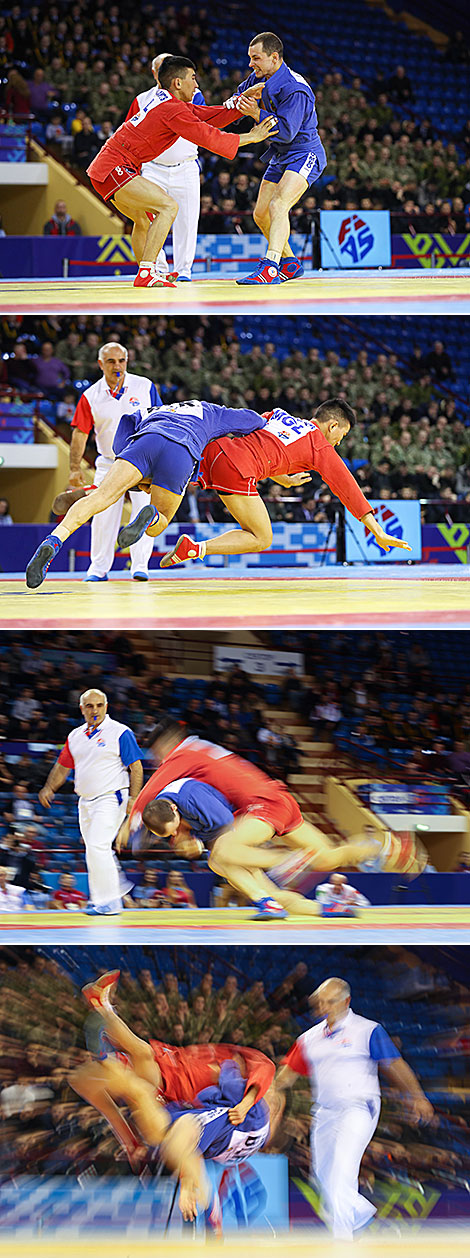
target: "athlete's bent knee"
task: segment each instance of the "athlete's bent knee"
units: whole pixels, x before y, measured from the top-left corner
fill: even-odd
[[[209,867],[214,872],[223,875],[225,864],[226,866],[225,855],[225,846],[222,839],[220,838],[216,840],[216,841],[211,850],[208,860]]]
[[[273,538],[272,528],[270,522],[259,527],[253,534],[253,541],[250,549],[254,552],[264,551],[271,546]]]
[[[165,204],[161,209],[162,209],[164,213],[170,217],[171,221],[174,221],[178,212],[178,204],[176,200],[172,197],[167,197]]]

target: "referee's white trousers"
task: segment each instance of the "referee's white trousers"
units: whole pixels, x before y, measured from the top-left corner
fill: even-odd
[[[124,495],[109,508],[93,517],[91,524],[91,561],[86,575],[103,577],[111,570],[114,560],[117,537],[120,526],[124,501]],[[148,565],[155,540],[145,534],[140,540],[130,547],[131,572],[148,572]],[[97,487],[102,482],[107,472],[113,465],[114,460],[101,455],[96,460],[94,483]],[[130,490],[132,520],[142,508],[150,503],[149,495],[141,491]]]
[[[142,176],[155,183],[175,199],[178,204],[178,211],[172,227],[174,268],[180,275],[190,277],[197,246],[197,237],[200,208],[200,169],[196,159],[190,159],[177,165],[165,166],[157,162],[143,163]],[[169,269],[163,248],[156,261],[156,267],[166,274]]]
[[[364,1152],[371,1140],[377,1125],[380,1112],[380,1102],[375,1100],[370,1103],[345,1104],[341,1109],[321,1107],[315,1110],[312,1132],[312,1170],[319,1184],[326,1220],[337,1239],[351,1240],[355,1230],[365,1225],[376,1212],[375,1207],[358,1192],[359,1171]]]
[[[99,796],[93,799],[79,798],[79,820],[80,830],[85,846],[89,888],[89,899],[95,905],[102,906],[120,898],[132,885],[124,877],[111,846],[121,824],[125,820],[128,796],[128,790],[120,790],[120,803],[116,792]]]

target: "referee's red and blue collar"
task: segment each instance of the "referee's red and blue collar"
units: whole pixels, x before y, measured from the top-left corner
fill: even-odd
[[[105,716],[100,724],[93,727],[86,726],[84,733],[87,738],[92,738],[103,726],[108,719],[108,715],[106,712]]]
[[[124,378],[117,391],[112,389],[107,385],[107,390],[111,397],[117,400],[119,400],[125,391],[127,387],[126,381],[128,372],[127,373],[127,369],[124,373]]]
[[[351,1018],[352,1010],[348,1009],[346,1016],[334,1025],[332,1029],[329,1028],[327,1020],[325,1019],[323,1030],[323,1035],[329,1038],[344,1030]]]

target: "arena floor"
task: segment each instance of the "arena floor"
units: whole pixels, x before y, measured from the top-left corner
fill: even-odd
[[[104,314],[167,313],[175,307],[179,314],[198,315],[212,313],[219,315],[261,313],[292,315],[310,313],[327,314],[468,314],[470,310],[470,269],[436,269],[420,268],[416,270],[354,271],[312,273],[299,280],[271,287],[264,286],[242,287],[227,272],[213,271],[207,276],[195,278],[191,285],[176,285],[174,289],[133,289],[132,277],[115,277],[84,279],[62,279],[2,280],[2,307],[4,315],[32,315],[100,312]]]
[[[28,590],[20,574],[0,579],[0,629],[32,628],[44,630],[58,628],[125,630],[153,629],[235,629],[249,625],[254,629],[393,629],[470,628],[470,565],[394,565],[381,566],[327,567],[300,571],[273,569],[237,575],[234,570],[206,569],[203,579],[192,569],[168,573],[157,570],[148,583],[135,583],[126,572],[103,584],[84,583],[80,574],[55,576],[50,573],[38,591]]]
[[[468,942],[470,926],[470,906],[401,905],[369,908],[357,919],[325,919],[302,916],[293,916],[280,922],[259,923],[253,920],[253,909],[195,909],[126,910],[119,916],[96,918],[79,912],[55,911],[28,911],[0,915],[0,939],[2,944],[55,945],[77,944],[96,945],[164,944],[199,945],[286,944],[297,945],[326,944],[409,944],[415,946],[427,944],[442,945]]]
[[[103,1235],[76,1238],[68,1231],[51,1239],[36,1233],[26,1239],[4,1237],[0,1244],[0,1256],[6,1258],[62,1258],[65,1251],[68,1258],[154,1258],[158,1245],[158,1253],[173,1258],[186,1258],[188,1251],[188,1241],[170,1240],[165,1241],[158,1235],[142,1238],[135,1232],[126,1238]],[[382,1233],[358,1239],[354,1242],[354,1252],[369,1258],[440,1258],[447,1252],[451,1252],[454,1258],[467,1258],[470,1246],[470,1229],[464,1226],[443,1228],[429,1223],[414,1233],[409,1224],[404,1224],[402,1235],[389,1235]],[[325,1253],[333,1255],[350,1255],[352,1251],[351,1243],[334,1241],[326,1236],[323,1229],[296,1230],[284,1235],[262,1235],[244,1232],[238,1237],[229,1236],[220,1241],[211,1239],[210,1252],[214,1256],[223,1254],[225,1258],[240,1258],[241,1247],[247,1248],[247,1241],[256,1253],[257,1258],[270,1258],[287,1255],[297,1258],[324,1258]],[[204,1240],[193,1240],[190,1244],[192,1254],[207,1254],[207,1245]]]

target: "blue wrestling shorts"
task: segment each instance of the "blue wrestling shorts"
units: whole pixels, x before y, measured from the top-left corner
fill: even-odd
[[[126,444],[117,457],[132,464],[141,471],[142,478],[149,481],[154,485],[178,495],[183,495],[190,480],[195,478],[198,467],[198,462],[186,447],[173,441],[164,435],[153,431],[136,436]]]
[[[277,184],[287,170],[300,174],[305,178],[309,186],[319,178],[325,169],[327,164],[326,154],[322,143],[318,140],[310,151],[303,148],[299,150],[291,149],[285,153],[277,152],[271,159],[264,174],[263,180]]]

